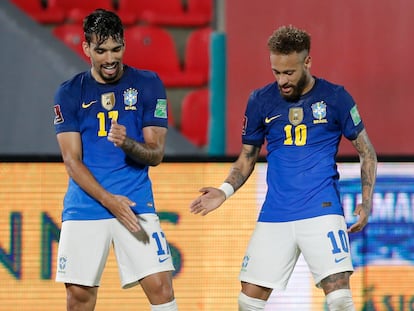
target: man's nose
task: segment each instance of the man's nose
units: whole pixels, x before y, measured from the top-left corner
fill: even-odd
[[[281,74],[281,76],[280,74],[277,78],[278,85],[283,85],[287,83],[288,83],[288,79],[286,75]]]
[[[114,62],[114,60],[115,58],[113,53],[109,51],[108,51],[105,56],[105,62],[110,64],[110,63]]]

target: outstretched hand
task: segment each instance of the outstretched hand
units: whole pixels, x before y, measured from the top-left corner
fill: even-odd
[[[204,187],[199,190],[202,194],[190,204],[190,212],[194,214],[198,214],[201,213],[202,217],[206,215],[219,207],[226,199],[225,195],[223,191],[217,188],[211,187]]]
[[[362,203],[358,204],[354,212],[354,216],[359,216],[358,221],[349,228],[348,227],[348,232],[351,233],[362,231],[368,222],[369,212],[369,208],[367,207]]]

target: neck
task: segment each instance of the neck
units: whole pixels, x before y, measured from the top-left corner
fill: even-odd
[[[303,91],[302,94],[303,95],[309,92],[313,87],[315,83],[315,79],[311,74],[307,80],[306,86]]]

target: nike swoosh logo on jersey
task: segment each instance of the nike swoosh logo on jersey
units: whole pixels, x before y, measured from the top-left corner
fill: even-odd
[[[281,118],[281,114],[275,116],[268,118],[270,117],[266,117],[265,119],[265,123],[269,123],[275,119],[279,118],[280,116]]]
[[[84,108],[84,109],[88,108],[92,105],[97,102],[97,100],[93,100],[88,103],[83,102],[82,104],[82,108]]]
[[[338,263],[346,259],[347,257],[346,255],[345,257],[339,258],[335,258],[335,263]]]

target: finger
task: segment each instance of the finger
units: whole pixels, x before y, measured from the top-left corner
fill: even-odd
[[[359,223],[355,223],[357,224],[353,224],[347,231],[350,233],[352,233],[360,231],[360,227]]]
[[[199,207],[200,206],[196,206],[190,211],[194,214],[198,214],[203,211],[203,208]]]
[[[137,218],[135,216],[136,220],[137,221],[133,220],[129,220],[127,226],[128,229],[132,232],[137,232],[141,230],[141,226],[140,226]]]
[[[209,192],[209,188],[207,187],[201,187],[203,188],[199,189],[199,193],[200,192],[204,194],[208,192]]]
[[[198,204],[199,205],[200,204],[200,200],[198,199],[194,200],[192,203],[191,201],[190,208],[191,210],[196,208]]]

